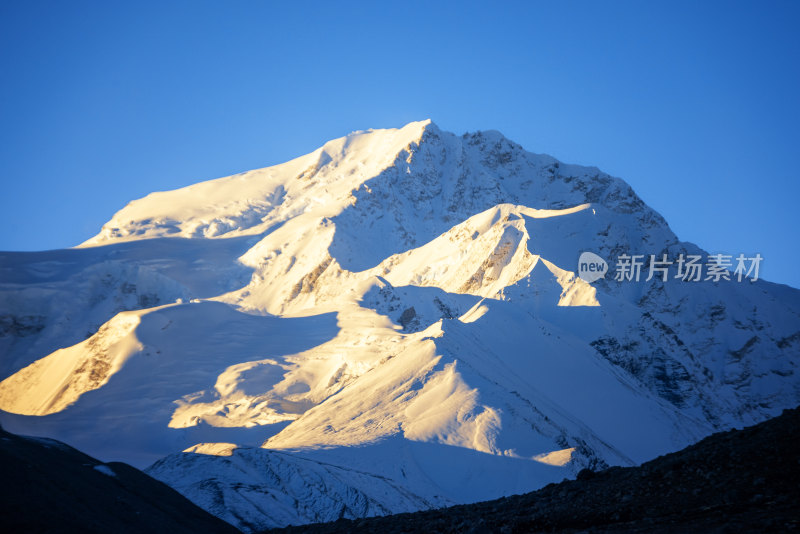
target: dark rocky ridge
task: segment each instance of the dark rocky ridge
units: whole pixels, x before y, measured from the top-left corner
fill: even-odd
[[[535,492],[491,501],[436,510],[357,520],[342,520],[332,523],[291,527],[271,532],[306,533],[367,532],[372,533],[445,532],[491,532],[508,533],[531,532],[635,532],[639,533],[704,532],[783,532],[800,531],[800,408],[794,408],[775,418],[744,429],[718,433],[682,450],[631,468],[613,467],[600,472],[582,471],[577,479],[549,485]]]
[[[58,441],[42,438],[30,438],[8,433],[0,429],[0,531],[12,533],[133,533],[152,532],[237,534],[238,530],[196,506],[174,490],[127,464],[114,462],[105,464]]]

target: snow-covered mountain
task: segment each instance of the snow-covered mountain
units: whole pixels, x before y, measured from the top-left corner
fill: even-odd
[[[93,238],[74,250],[0,254],[0,422],[11,431],[55,437],[102,459],[127,461],[148,469],[206,509],[244,529],[411,510],[529,491],[588,467],[635,464],[692,443],[716,430],[758,422],[800,402],[800,290],[759,280],[683,282],[679,279],[617,282],[611,275],[590,285],[575,275],[580,252],[592,251],[609,260],[623,254],[705,254],[695,246],[677,239],[661,216],[645,205],[625,182],[592,168],[563,164],[548,156],[531,154],[494,131],[455,136],[424,120],[399,129],[356,132],[284,164],[151,195],[126,205]]]

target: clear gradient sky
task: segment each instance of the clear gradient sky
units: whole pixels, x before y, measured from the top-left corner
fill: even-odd
[[[593,165],[628,181],[646,202],[663,214],[679,237],[715,253],[762,253],[762,277],[800,288],[800,260],[797,199],[800,192],[800,2],[412,2],[248,2],[240,1],[82,2],[5,0],[0,5],[0,250],[34,250],[74,246],[93,235],[117,209],[146,194],[286,161],[354,130],[397,126],[430,117],[442,128],[458,133],[494,128],[533,152],[548,153],[566,162]]]

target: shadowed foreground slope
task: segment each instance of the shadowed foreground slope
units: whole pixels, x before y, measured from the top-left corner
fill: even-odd
[[[492,501],[437,510],[358,520],[342,520],[332,523],[288,528],[272,532],[301,532],[316,533],[361,532],[582,532],[777,532],[800,531],[800,408],[794,408],[775,418],[748,428],[717,433],[687,448],[632,468],[615,467],[595,473],[584,470],[577,479],[549,485],[536,492]]]
[[[0,531],[34,533],[40,532],[59,533],[79,532],[84,533],[129,533],[152,532],[189,533],[238,533],[236,529],[199,508],[168,486],[123,463],[104,464],[58,441],[41,438],[31,438],[14,435],[0,429]]]

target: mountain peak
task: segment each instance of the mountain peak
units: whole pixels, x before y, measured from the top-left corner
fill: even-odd
[[[797,403],[800,338],[800,291],[763,282],[650,280],[619,282],[610,276],[590,284],[576,275],[578,258],[586,250],[612,262],[621,254],[659,255],[697,247],[681,242],[625,182],[590,167],[563,164],[551,157],[530,153],[493,130],[458,136],[421,120],[400,128],[355,132],[283,164],[150,195],[120,210],[91,243],[92,249],[0,256],[0,265],[10,283],[0,285],[0,341],[6,356],[0,363],[0,421],[14,432],[46,433],[104,457],[145,463],[203,442],[209,444],[161,466],[166,480],[194,480],[188,489],[199,502],[219,502],[205,478],[217,472],[233,493],[253,485],[239,465],[269,465],[285,474],[278,483],[307,495],[337,479],[342,492],[363,503],[385,494],[371,509],[391,510],[473,500],[530,490],[588,467],[634,464],[684,446],[714,430],[755,422]],[[226,495],[235,516],[267,514],[275,508],[248,505],[247,497]],[[320,514],[341,512],[341,502],[320,504]],[[291,504],[281,522],[296,523],[298,506]],[[198,468],[196,480],[180,470]]]

